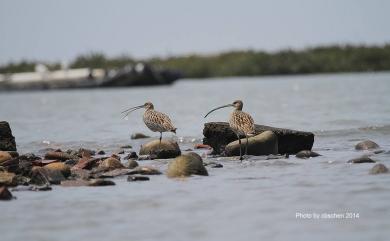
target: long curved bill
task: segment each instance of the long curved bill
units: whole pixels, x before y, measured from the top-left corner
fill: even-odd
[[[211,113],[219,109],[228,107],[232,107],[234,105],[231,104],[227,104],[229,105],[224,105],[213,109],[207,113],[204,117],[205,118]]]
[[[144,107],[144,105],[140,105],[140,106],[133,107],[123,111],[120,113],[124,114],[123,118],[127,117],[130,113],[134,111]]]

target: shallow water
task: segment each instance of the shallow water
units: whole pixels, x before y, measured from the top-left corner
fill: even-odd
[[[132,113],[128,120],[121,119],[120,111],[128,107],[142,104],[147,100],[153,101],[156,109],[168,113],[178,129],[178,135],[165,134],[164,138],[178,138],[182,149],[186,149],[201,141],[203,122],[227,120],[230,110],[220,110],[206,120],[202,117],[210,109],[239,98],[244,101],[244,110],[252,114],[258,124],[312,131],[316,134],[314,149],[324,156],[306,160],[296,159],[293,155],[289,159],[267,160],[263,157],[252,157],[242,163],[233,158],[206,158],[206,161],[218,161],[225,167],[216,169],[208,168],[210,177],[193,177],[183,180],[170,180],[163,175],[151,177],[151,182],[128,183],[125,178],[114,179],[117,185],[113,187],[90,187],[68,188],[55,186],[51,192],[13,192],[17,199],[11,202],[0,202],[0,226],[1,240],[62,240],[79,239],[112,240],[255,240],[263,239],[294,240],[314,239],[319,240],[388,240],[390,205],[390,175],[368,175],[368,171],[374,164],[347,164],[346,161],[367,152],[354,151],[354,146],[358,141],[367,138],[376,141],[386,152],[372,157],[389,166],[390,156],[390,73],[361,74],[316,75],[283,77],[240,78],[204,80],[184,80],[167,87],[83,90],[69,91],[0,93],[1,119],[9,121],[18,145],[19,152],[37,151],[48,147],[57,148],[83,147],[113,151],[125,144],[132,144],[135,150],[146,140],[129,140],[130,133],[139,132],[159,137],[146,129],[142,122],[142,111]],[[347,213],[358,213],[360,217],[350,219],[296,218],[296,213]],[[144,161],[139,163],[155,165],[164,171],[167,161]]]

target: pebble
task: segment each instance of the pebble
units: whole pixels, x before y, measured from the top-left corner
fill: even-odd
[[[128,176],[127,182],[128,180],[128,182],[141,181],[149,181],[150,179],[149,177],[145,176]]]
[[[321,156],[321,155],[317,153],[310,150],[303,150],[299,152],[296,155],[297,158],[306,159],[308,158]]]
[[[114,182],[110,180],[100,179],[94,179],[90,181],[89,182],[88,186],[111,186],[116,184]]]
[[[14,198],[12,194],[8,189],[7,187],[3,186],[4,187],[0,187],[0,200],[12,200]]]
[[[142,133],[135,133],[131,135],[131,139],[139,139],[148,138],[151,136],[148,136]]]
[[[357,164],[358,163],[374,163],[376,162],[369,157],[367,156],[363,156],[361,157],[355,158],[348,161],[348,163],[353,163]]]
[[[376,164],[370,169],[369,174],[377,174],[388,173],[389,171],[387,167],[383,164],[381,163],[377,163],[379,164]]]
[[[153,167],[141,166],[139,166],[134,169],[134,170],[129,173],[129,175],[137,174],[146,175],[157,175],[162,174],[159,170]]]

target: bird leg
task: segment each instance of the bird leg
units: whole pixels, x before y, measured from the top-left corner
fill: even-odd
[[[241,141],[240,137],[237,133],[238,141],[239,141],[240,155],[240,159],[242,162],[243,159],[242,154]]]
[[[245,153],[245,158],[247,156],[248,146],[248,137],[245,133],[246,140]]]
[[[159,145],[159,149],[161,152],[161,146],[162,136],[162,132],[160,132]]]

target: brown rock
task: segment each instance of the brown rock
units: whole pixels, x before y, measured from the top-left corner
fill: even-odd
[[[180,155],[181,153],[179,146],[177,143],[169,140],[162,140],[161,142],[161,146],[159,140],[154,140],[152,141],[147,143],[141,146],[140,153],[138,154],[143,155],[156,155],[158,159],[165,159],[174,158]]]
[[[37,185],[59,184],[65,179],[61,171],[54,169],[50,169],[42,167],[34,167],[32,170],[30,183]]]
[[[90,170],[82,169],[76,169],[78,168],[74,169],[72,167],[71,172],[71,176],[78,179],[89,180],[91,177],[91,172]]]
[[[110,158],[105,159],[99,164],[98,168],[102,170],[112,170],[117,169],[124,168],[124,167],[119,160],[113,157],[108,157]]]
[[[70,176],[71,175],[70,166],[62,162],[55,162],[44,166],[44,168],[50,169],[53,170],[58,170],[62,173],[65,178]]]
[[[131,135],[131,139],[139,139],[148,138],[151,136],[148,136],[142,133],[135,133]]]
[[[127,175],[132,171],[129,169],[115,169],[113,170],[95,175],[97,179],[98,178],[113,178],[119,176]]]
[[[18,184],[16,175],[14,173],[6,172],[0,172],[0,186],[16,186]]]
[[[80,159],[77,164],[72,167],[72,169],[86,169],[90,170],[91,169],[98,166],[98,162],[102,159],[100,158],[92,158],[84,157]]]
[[[12,157],[8,152],[4,151],[0,151],[0,165],[4,162],[11,159]]]
[[[202,144],[198,143],[200,144],[195,144],[194,148],[197,149],[212,149],[212,147],[208,145],[204,144]]]
[[[72,155],[65,152],[49,151],[51,152],[47,152],[45,156],[45,159],[50,159],[64,161],[73,159],[74,160],[78,160],[79,158],[78,156]]]

